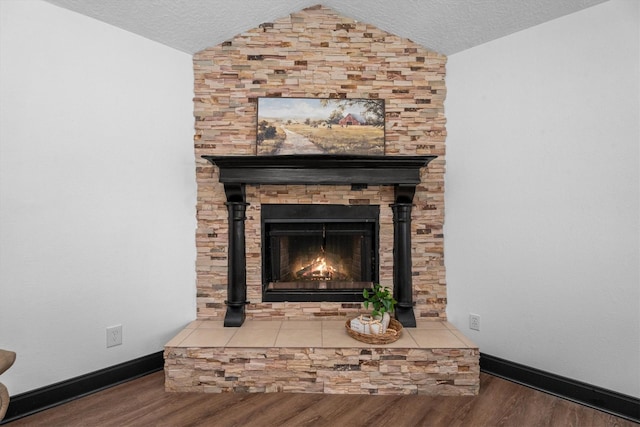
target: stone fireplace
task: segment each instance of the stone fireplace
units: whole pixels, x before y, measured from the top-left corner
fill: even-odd
[[[445,57],[392,34],[342,16],[322,6],[315,6],[246,32],[194,55],[197,182],[197,318],[165,346],[165,388],[169,391],[202,392],[264,392],[449,395],[476,395],[479,389],[479,349],[446,320],[446,283],[443,254],[445,136]],[[257,99],[263,97],[362,99],[384,99],[384,155],[259,155],[257,144]],[[345,330],[347,320],[363,312],[359,291],[374,282],[393,288],[398,303],[395,315],[405,327],[398,341],[380,346],[356,341]],[[327,273],[327,260],[336,271]]]
[[[376,225],[374,229],[376,255],[359,258],[358,262],[374,261],[373,271],[361,279],[347,282],[377,282],[393,288],[403,301],[399,311],[409,313],[404,322],[409,326],[417,319],[446,320],[446,284],[443,255],[443,220],[445,141],[446,133],[443,103],[445,95],[445,57],[367,24],[345,18],[322,6],[315,6],[241,34],[222,44],[199,52],[194,56],[196,133],[194,138],[198,180],[197,277],[197,318],[205,320],[222,319],[238,307],[238,316],[249,319],[344,319],[362,312],[362,307],[353,288],[339,299],[337,290],[319,290],[314,298],[295,297],[303,292],[281,291],[282,280],[274,280],[273,254],[266,252],[264,209],[279,205],[361,207],[376,209]],[[326,165],[333,172],[301,177],[300,159],[282,167],[283,156],[258,156],[256,146],[257,97],[358,98],[385,99],[385,155],[368,157],[364,166]],[[257,164],[238,166],[224,161],[234,158],[249,159]],[[233,224],[241,220],[243,241],[238,238]],[[267,227],[275,233],[284,233],[271,221]],[[327,223],[344,223],[331,218],[315,227],[327,227]],[[238,281],[247,284],[239,291],[232,284]],[[234,256],[241,245],[244,260]],[[400,262],[397,258],[399,250],[406,252]],[[397,160],[415,164],[398,166]],[[399,281],[409,289],[399,289]],[[372,231],[358,230],[363,235]]]

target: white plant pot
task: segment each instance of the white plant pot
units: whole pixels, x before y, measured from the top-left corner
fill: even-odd
[[[389,313],[385,312],[383,315],[382,322],[383,329],[383,333],[386,332],[387,329],[390,323],[391,318]]]
[[[371,334],[379,334],[383,333],[382,328],[383,330],[383,325],[380,323],[375,323],[370,325]]]
[[[385,333],[389,325],[390,321],[390,317],[389,313],[385,312],[382,316],[375,316],[374,319],[380,321],[381,325],[382,325],[382,329],[380,333]]]

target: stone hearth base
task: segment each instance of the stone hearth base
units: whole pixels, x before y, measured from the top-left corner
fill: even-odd
[[[241,328],[224,328],[221,321],[195,321],[182,331],[165,346],[165,390],[180,392],[275,392],[353,394],[476,395],[479,390],[479,349],[451,324],[439,321],[418,321],[418,328],[404,328],[402,337],[394,343],[386,345],[372,345],[356,341],[345,332],[344,321],[329,320],[315,321],[248,321]]]

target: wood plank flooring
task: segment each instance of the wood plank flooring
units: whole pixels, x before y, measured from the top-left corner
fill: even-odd
[[[421,426],[515,426],[519,427],[534,426],[638,426],[638,424],[486,374],[481,372],[481,391],[477,397],[381,396],[268,393],[262,394],[214,394],[168,393],[164,391],[164,373],[160,371],[7,424],[11,427],[28,426],[221,426],[328,426],[332,427]]]

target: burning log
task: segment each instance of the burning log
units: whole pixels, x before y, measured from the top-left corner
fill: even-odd
[[[337,271],[334,267],[327,263],[326,259],[323,257],[318,257],[309,264],[296,272],[296,278],[303,280],[344,280],[347,276]]]

